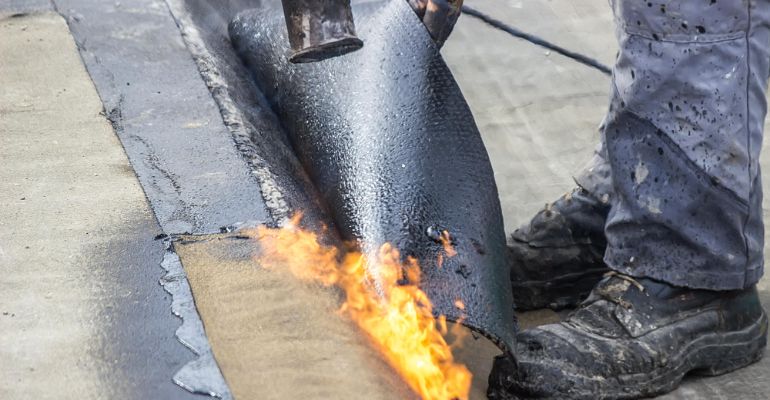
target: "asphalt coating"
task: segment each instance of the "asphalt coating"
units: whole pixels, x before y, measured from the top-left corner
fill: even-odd
[[[168,234],[217,232],[222,227],[241,221],[265,221],[267,215],[254,175],[235,147],[232,136],[224,124],[220,113],[200,75],[164,2],[151,0],[135,0],[128,2],[105,2],[89,0],[62,0],[54,3],[67,20],[84,62],[96,86],[107,113],[124,147],[164,232]]]
[[[206,0],[167,0],[169,7],[182,32],[183,38],[199,68],[202,77],[220,110],[225,124],[230,131],[236,147],[249,165],[257,181],[272,222],[279,223],[288,219],[295,210],[302,209],[305,221],[329,221],[324,206],[317,201],[320,197],[295,155],[281,124],[264,97],[260,95],[250,73],[235,53],[228,36],[227,25],[239,10],[261,6],[261,0],[231,0],[219,2],[215,6]]]

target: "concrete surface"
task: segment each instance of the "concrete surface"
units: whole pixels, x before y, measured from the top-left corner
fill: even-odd
[[[442,51],[471,108],[491,158],[500,195],[507,232],[511,232],[547,202],[556,198],[574,186],[571,176],[589,157],[598,140],[598,128],[608,104],[609,78],[598,71],[492,28],[473,18],[463,15]],[[606,0],[589,0],[578,2],[565,0],[533,1],[488,0],[472,3],[474,7],[518,28],[599,60],[611,66],[616,48],[610,11]]]
[[[147,203],[132,168],[102,110],[102,104],[85,69],[64,20],[54,13],[0,19],[0,138],[0,334],[0,399],[132,399],[147,398],[178,399],[194,397],[173,384],[170,377],[193,356],[173,336],[180,321],[169,312],[170,300],[157,283],[165,245],[152,238],[161,232]]]

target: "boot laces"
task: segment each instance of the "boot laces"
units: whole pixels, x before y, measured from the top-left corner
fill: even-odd
[[[606,300],[616,304],[627,309],[632,309],[632,304],[623,298],[623,295],[631,285],[635,286],[640,292],[644,292],[645,290],[644,286],[633,277],[614,271],[610,271],[604,274],[605,280],[595,288],[594,293]],[[618,278],[622,282],[610,283],[608,279],[613,277]]]
[[[623,274],[613,270],[612,270],[605,273],[604,276],[605,278],[610,277],[616,277],[627,281],[637,287],[640,292],[645,292],[645,287],[634,278],[630,276]]]

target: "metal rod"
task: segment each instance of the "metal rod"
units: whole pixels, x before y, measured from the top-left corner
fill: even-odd
[[[510,34],[511,35],[528,41],[534,44],[553,51],[597,70],[607,75],[613,74],[611,68],[594,59],[579,53],[566,49],[534,35],[526,33],[504,23],[468,6],[462,6],[462,12],[472,17],[476,18],[489,25]]]

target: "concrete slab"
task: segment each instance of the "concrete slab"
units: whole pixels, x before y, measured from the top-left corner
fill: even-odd
[[[86,71],[63,18],[51,13],[0,19],[0,141],[0,277],[0,397],[7,399],[111,398],[116,399],[158,398],[178,399],[195,397],[173,384],[170,377],[193,355],[173,337],[180,320],[169,313],[170,299],[158,284],[165,244],[152,238],[161,233],[121,146],[103,113],[101,102]]]

